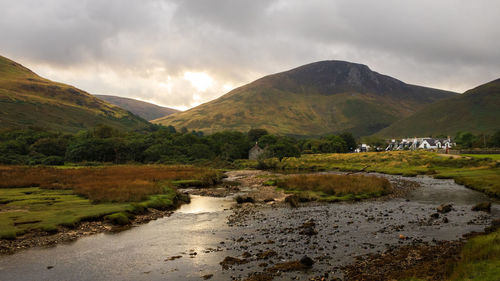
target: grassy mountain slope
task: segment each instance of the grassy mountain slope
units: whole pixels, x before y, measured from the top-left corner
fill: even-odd
[[[426,107],[412,115],[395,123],[389,127],[381,131],[378,135],[389,137],[406,137],[436,135],[441,134],[454,135],[459,131],[467,131],[475,133],[492,133],[500,128],[500,78],[467,91],[461,95],[437,102]]]
[[[336,132],[349,131],[359,136],[372,134],[400,119],[410,115],[427,104],[455,95],[455,93],[406,84],[396,79],[372,71],[364,65],[340,61],[322,61],[303,66],[284,72],[268,76],[236,89],[217,99],[189,110],[152,121],[166,125],[204,131],[210,133],[227,129],[245,131],[254,128],[264,128],[273,133],[299,135],[319,135]]]
[[[116,105],[137,115],[147,120],[152,120],[166,116],[180,111],[175,109],[164,107],[134,99],[122,97],[107,95],[94,95],[98,98],[106,101],[112,104]]]
[[[70,132],[75,132],[85,128],[92,127],[98,124],[104,124],[119,129],[125,130],[140,129],[149,126],[148,122],[116,106],[103,101],[77,88],[45,79],[37,75],[30,70],[15,62],[4,57],[0,56],[0,129],[17,128],[35,126],[57,131]]]

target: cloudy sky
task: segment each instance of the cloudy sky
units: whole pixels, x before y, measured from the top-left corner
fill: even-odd
[[[477,85],[500,77],[500,1],[430,0],[401,1],[345,0],[255,0],[249,1],[227,0],[184,1],[180,0],[71,0],[0,0],[0,54],[22,63],[44,77],[73,85],[95,94],[108,94],[136,98],[179,109],[186,109],[220,96],[232,89],[266,75],[316,61],[335,59],[366,64],[373,70],[410,83],[462,92]]]

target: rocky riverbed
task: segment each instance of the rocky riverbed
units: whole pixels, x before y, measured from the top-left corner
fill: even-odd
[[[228,225],[234,228],[233,235],[223,246],[224,251],[240,253],[234,256],[227,256],[221,263],[223,270],[233,272],[234,279],[263,280],[328,280],[337,278],[348,280],[381,280],[399,278],[405,273],[411,276],[413,272],[421,271],[428,273],[425,277],[434,280],[440,280],[447,268],[434,266],[436,262],[455,259],[464,240],[462,236],[470,232],[481,231],[490,225],[492,217],[488,212],[472,212],[471,206],[481,200],[488,200],[484,196],[463,188],[448,180],[437,180],[427,177],[407,178],[378,174],[389,179],[396,191],[390,196],[359,202],[329,204],[312,202],[300,204],[298,208],[291,207],[281,200],[284,196],[280,196],[270,203],[265,203],[257,199],[258,205],[246,203],[237,207],[228,219]],[[241,190],[248,190],[249,195],[258,198],[259,182],[254,178],[263,178],[261,173],[234,173],[229,177],[241,181]],[[313,264],[303,264],[304,259],[311,260]],[[453,195],[447,194],[454,189],[458,188]],[[498,204],[494,209],[498,211]]]

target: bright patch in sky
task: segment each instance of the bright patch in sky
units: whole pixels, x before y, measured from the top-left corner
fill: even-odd
[[[205,91],[212,86],[213,82],[213,80],[210,76],[203,72],[185,72],[184,75],[184,79],[190,82],[192,86],[198,90],[199,91],[203,92]]]

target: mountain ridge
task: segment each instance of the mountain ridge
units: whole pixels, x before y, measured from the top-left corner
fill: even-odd
[[[424,105],[457,94],[452,92],[407,84],[389,76],[380,74],[371,70],[365,65],[341,61],[330,60],[317,62],[297,67],[290,70],[265,76],[250,83],[237,88],[216,99],[186,111],[154,120],[153,122],[212,133],[217,131],[228,130],[246,131],[252,128],[262,127],[273,133],[300,135],[320,135],[337,132],[350,131],[359,136],[372,134],[389,125],[402,116],[407,117]]]
[[[460,95],[443,100],[427,106],[416,112],[407,118],[403,119],[380,131],[377,135],[388,137],[408,137],[428,135],[437,135],[441,134],[454,135],[460,131],[466,131],[474,133],[492,133],[500,128],[497,121],[500,120],[500,79],[496,79],[468,90]]]
[[[113,104],[131,112],[136,115],[141,117],[148,121],[163,117],[181,111],[174,109],[170,108],[161,106],[151,103],[142,101],[135,99],[130,98],[111,95],[101,95],[95,94],[94,96],[107,102]]]
[[[75,87],[43,78],[24,66],[0,55],[0,129],[21,128],[32,126],[45,128],[51,130],[66,132],[74,132],[101,124],[123,130],[143,129],[151,126],[148,122],[116,106],[101,100]]]

